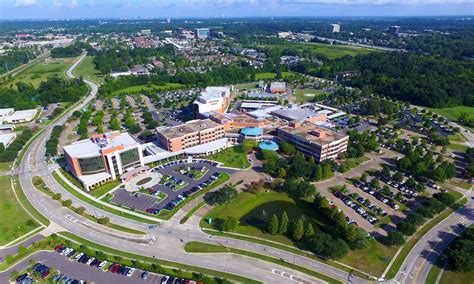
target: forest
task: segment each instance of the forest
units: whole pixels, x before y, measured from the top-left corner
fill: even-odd
[[[81,42],[77,42],[73,44],[65,47],[59,47],[52,49],[51,53],[51,57],[56,58],[63,58],[76,57],[82,54],[83,49],[87,51],[88,55],[94,55],[97,51],[89,45],[89,44]]]
[[[47,81],[41,82],[39,88],[34,88],[32,85],[21,82],[16,83],[16,88],[8,88],[4,87],[0,88],[0,108],[6,108],[11,107],[19,110],[24,109],[29,109],[34,108],[38,105],[46,106],[51,103],[64,102],[76,102],[87,93],[88,89],[86,84],[80,78],[71,80],[68,80],[57,77],[50,77]]]
[[[28,63],[28,59],[31,60],[36,58],[36,54],[33,50],[29,49],[13,49],[9,50],[4,54],[0,56],[0,74],[3,74],[16,68],[23,64],[24,64]]]

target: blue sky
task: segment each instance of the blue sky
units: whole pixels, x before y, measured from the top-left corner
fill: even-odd
[[[405,16],[428,15],[474,15],[474,0],[0,0],[0,19],[41,18],[75,18],[126,17],[237,17],[272,16]]]

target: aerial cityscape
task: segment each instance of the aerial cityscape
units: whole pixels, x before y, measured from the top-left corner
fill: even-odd
[[[264,0],[88,1],[8,0],[0,4],[0,283],[177,283],[386,283],[474,284],[474,25],[474,1],[417,0],[409,1],[325,0],[270,1]]]

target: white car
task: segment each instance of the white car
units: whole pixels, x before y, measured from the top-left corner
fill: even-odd
[[[75,259],[76,261],[81,257],[85,254],[84,253],[80,253],[78,254],[74,257],[74,261]]]
[[[126,276],[128,277],[131,277],[135,270],[134,268],[130,268],[131,269],[127,272]]]
[[[101,262],[98,267],[100,269],[102,269],[106,266],[107,262],[107,260],[106,262],[105,260]]]
[[[90,265],[92,262],[93,261],[96,259],[92,257],[85,263],[88,265]]]

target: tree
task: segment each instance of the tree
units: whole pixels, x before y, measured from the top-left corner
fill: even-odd
[[[268,225],[267,230],[270,234],[275,235],[278,233],[279,227],[278,217],[274,214],[273,214],[270,220]]]
[[[219,204],[227,204],[233,199],[237,196],[237,190],[231,186],[227,186],[229,185],[225,186],[216,192],[215,193],[212,199],[213,202]]]
[[[238,224],[238,220],[235,218],[231,216],[230,216],[223,220],[221,227],[221,230],[226,231],[232,231],[236,228]]]
[[[309,223],[304,234],[304,238],[308,241],[312,239],[315,235],[314,229],[311,223]]]
[[[303,219],[299,218],[296,224],[296,226],[293,231],[292,234],[293,239],[297,241],[301,240],[304,234],[304,224]]]
[[[292,178],[287,180],[283,183],[283,185],[282,189],[287,191],[289,195],[290,195],[295,198],[305,198],[310,196],[314,194],[315,192],[315,186],[310,183],[304,180]]]
[[[279,233],[281,234],[285,234],[288,230],[288,225],[289,219],[287,214],[286,211],[283,211],[281,218],[281,220],[279,226]]]
[[[403,174],[400,172],[396,172],[393,176],[394,181],[398,182],[399,183],[403,181]]]
[[[385,243],[390,246],[394,246],[392,245],[398,246],[403,245],[405,242],[405,240],[402,233],[397,231],[390,231],[386,237],[385,238]]]
[[[105,225],[110,223],[110,219],[107,217],[101,217],[103,218],[99,218],[98,221],[99,224]]]
[[[56,200],[60,200],[62,196],[61,193],[55,193],[54,195],[53,193],[52,199]]]
[[[409,236],[413,235],[416,231],[416,228],[412,223],[404,221],[397,224],[397,229],[405,235]]]
[[[72,200],[68,199],[66,201],[65,199],[62,203],[62,206],[66,207],[70,207],[72,204]]]
[[[323,178],[322,167],[318,164],[316,164],[313,169],[313,176],[314,180],[318,181],[322,179]]]
[[[87,210],[85,208],[81,206],[82,207],[78,207],[75,211],[76,213],[80,215],[85,214],[83,213]]]
[[[278,173],[278,177],[280,178],[284,178],[286,175],[286,170],[283,168],[279,168]]]
[[[338,259],[343,257],[348,253],[349,249],[349,248],[347,244],[344,240],[340,239],[333,239],[333,240],[327,243],[326,242],[326,246],[324,250],[325,255],[333,259]]]
[[[322,166],[322,179],[326,179],[332,176],[333,174],[331,167],[328,163],[324,163]]]
[[[368,174],[365,172],[361,175],[360,180],[362,182],[366,182],[368,177]]]

